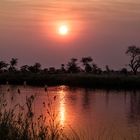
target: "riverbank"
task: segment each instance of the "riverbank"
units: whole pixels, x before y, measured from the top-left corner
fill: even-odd
[[[0,74],[0,84],[5,84],[7,83],[15,85],[22,85],[24,82],[25,80],[28,85],[37,86],[42,86],[46,85],[51,86],[66,85],[70,86],[83,87],[92,88],[115,89],[140,89],[140,76],[128,75],[103,75],[85,74],[47,74],[37,73],[39,74],[31,73],[4,73]]]

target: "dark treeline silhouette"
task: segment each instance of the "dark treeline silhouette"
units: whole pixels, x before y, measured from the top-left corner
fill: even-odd
[[[128,71],[127,68],[123,68],[117,71],[110,69],[108,65],[105,66],[105,70],[103,70],[97,66],[98,65],[94,62],[93,61],[92,57],[82,57],[81,60],[77,61],[79,60],[76,58],[71,58],[71,60],[66,64],[61,64],[61,67],[58,69],[57,69],[54,67],[46,68],[42,69],[41,66],[41,64],[37,62],[33,65],[30,66],[26,65],[21,66],[20,69],[17,69],[18,59],[16,58],[12,58],[9,63],[7,63],[4,61],[0,61],[0,73],[7,72],[17,72],[28,73],[26,72],[34,73],[38,73],[43,72],[51,74],[64,73],[85,73],[102,74],[106,73],[109,74],[123,74],[127,75],[128,74]],[[136,75],[138,72],[140,68],[140,48],[136,46],[129,46],[126,51],[126,53],[130,58],[130,60],[128,66],[131,70],[129,73]],[[80,63],[81,65],[83,67],[80,67]]]
[[[71,58],[71,60],[66,64],[61,64],[61,67],[58,69],[57,69],[54,67],[46,68],[42,69],[41,66],[41,64],[37,62],[33,65],[30,66],[26,65],[21,66],[19,69],[17,68],[18,60],[17,58],[12,58],[9,63],[7,63],[4,61],[0,61],[0,73],[7,72],[17,72],[28,73],[26,72],[35,73],[40,73],[42,72],[51,74],[64,73],[85,73],[102,74],[106,73],[109,74],[123,74],[127,75],[128,74],[128,71],[127,68],[123,68],[117,71],[110,69],[108,65],[105,66],[105,70],[103,70],[97,66],[97,64],[93,62],[93,61],[92,57],[88,56],[89,57],[82,57],[81,60],[77,61],[79,60],[76,58]],[[129,46],[126,51],[126,53],[130,58],[130,62],[129,60],[128,66],[131,70],[129,73],[136,75],[138,72],[140,68],[140,48],[134,45],[133,46]],[[82,67],[81,68],[79,64],[81,64]]]
[[[94,63],[92,58],[90,57],[82,57],[80,61],[79,62],[77,58],[71,58],[71,60],[66,64],[61,64],[60,68],[56,69],[55,67],[43,68],[42,68],[41,64],[37,62],[35,64],[28,66],[30,65],[24,65],[19,68],[17,67],[18,63],[18,59],[16,58],[12,58],[9,63],[7,63],[4,61],[0,61],[0,73],[33,73],[43,73],[54,74],[71,73],[82,73],[99,74],[97,75],[104,74],[109,74],[113,73],[120,74],[127,74],[128,72],[129,71],[125,68],[121,68],[123,69],[117,71],[113,70],[110,69],[108,65],[106,65],[105,70],[103,70],[97,66],[98,65]]]
[[[94,62],[93,58],[89,56],[85,57],[83,57],[79,60],[76,58],[72,58],[65,64],[61,64],[59,69],[54,68],[56,67],[42,68],[41,64],[37,62],[32,65],[24,65],[19,68],[18,65],[18,59],[16,58],[12,58],[8,63],[4,61],[0,61],[0,84],[8,83],[13,84],[22,84],[26,80],[28,84],[35,85],[41,85],[45,84],[54,85],[60,85],[64,84],[74,86],[83,86],[104,88],[122,88],[120,87],[129,88],[140,88],[140,78],[139,74],[140,66],[140,48],[136,46],[129,46],[126,51],[126,53],[129,57],[130,59],[128,62],[128,69],[125,67],[119,70],[115,70],[111,69],[108,65],[106,65],[104,70],[98,67],[98,65]]]

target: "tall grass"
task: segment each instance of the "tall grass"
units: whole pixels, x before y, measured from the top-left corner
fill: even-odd
[[[54,113],[52,109],[52,102],[50,101],[47,105],[47,113],[49,117],[47,118],[45,115],[41,114],[37,116],[35,114],[33,111],[33,105],[32,107],[35,97],[33,95],[27,98],[26,97],[26,102],[24,106],[19,105],[21,104],[16,104],[12,109],[7,106],[7,103],[5,99],[4,100],[4,95],[1,95],[0,100],[0,140],[51,140],[66,139],[68,138],[64,135],[62,126],[60,124],[57,120],[57,114]]]

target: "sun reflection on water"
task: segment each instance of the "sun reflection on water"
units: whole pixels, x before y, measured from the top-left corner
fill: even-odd
[[[60,123],[63,127],[64,126],[66,118],[66,112],[65,99],[65,91],[63,90],[63,86],[62,88],[59,92],[60,104],[59,109],[60,115],[59,113],[60,119]]]

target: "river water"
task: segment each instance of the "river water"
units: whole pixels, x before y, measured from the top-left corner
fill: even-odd
[[[85,137],[90,137],[90,139],[95,136],[103,136],[101,139],[105,136],[106,137],[109,135],[113,137],[118,140],[124,138],[130,139],[130,140],[134,139],[139,138],[140,132],[140,91],[121,91],[99,90],[80,88],[73,88],[65,86],[48,87],[47,91],[42,87],[37,87],[25,86],[27,87],[19,86],[6,86],[0,86],[0,93],[4,94],[9,106],[11,107],[18,103],[25,106],[26,98],[32,96],[30,95],[35,95],[35,100],[33,103],[33,109],[36,114],[44,113],[42,114],[46,115],[47,113],[46,109],[43,104],[48,102],[48,98],[51,100],[56,112],[58,115],[57,119],[64,128],[71,128],[75,130],[79,134],[83,134],[88,136]]]

